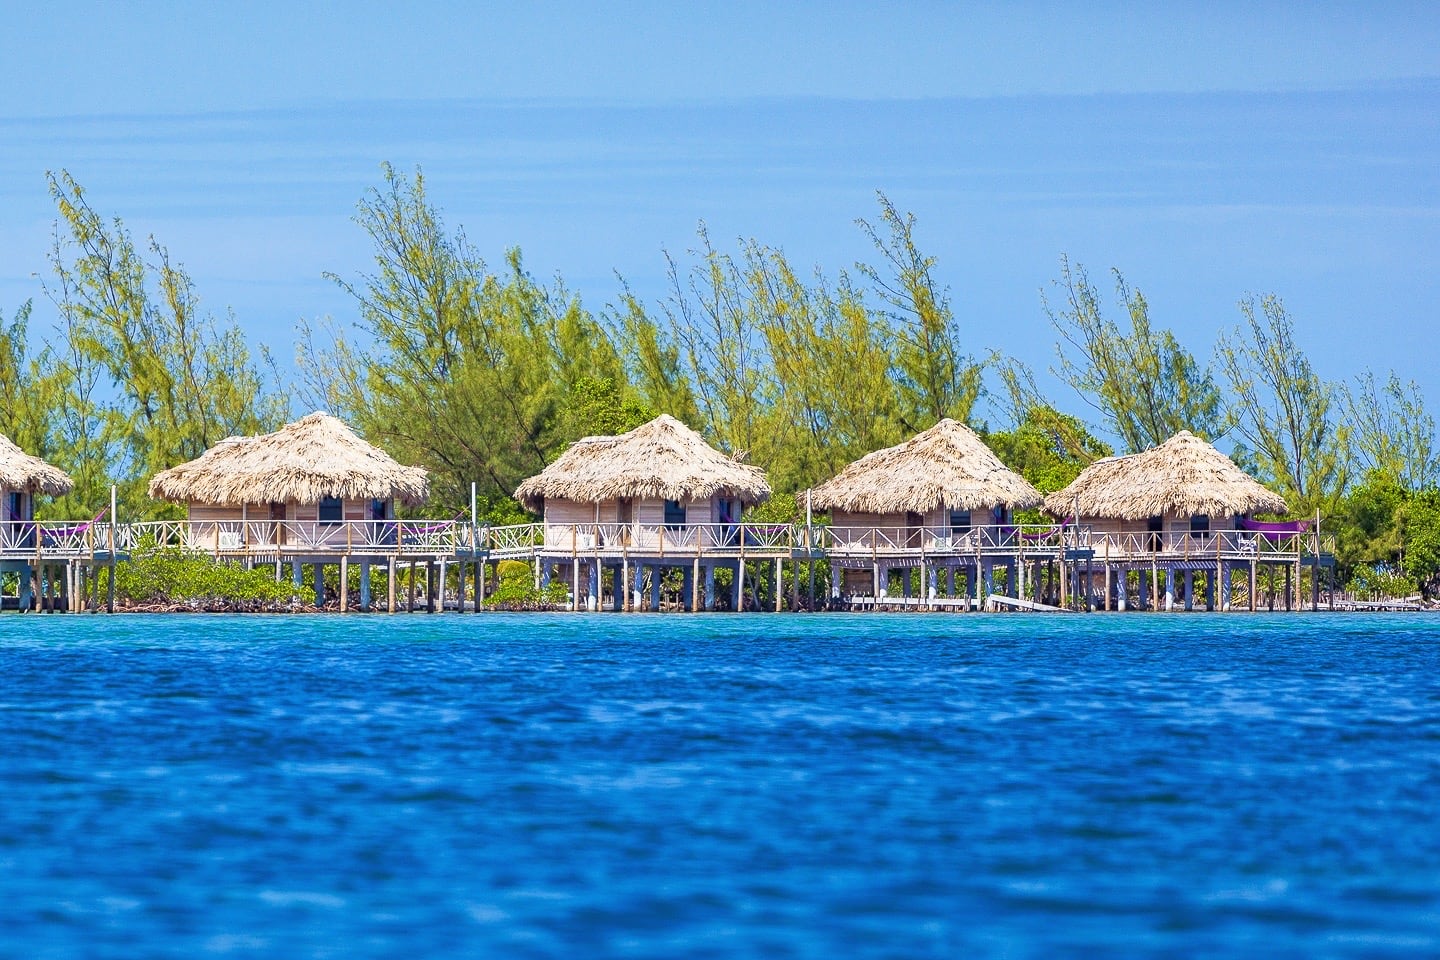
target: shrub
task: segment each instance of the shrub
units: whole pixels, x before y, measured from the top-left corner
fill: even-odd
[[[563,583],[554,582],[537,590],[534,585],[532,569],[528,563],[516,560],[502,560],[497,563],[498,584],[495,589],[484,601],[486,607],[512,610],[552,608],[564,604],[568,598],[568,591]]]
[[[115,589],[117,600],[131,604],[177,604],[203,609],[226,607],[256,608],[289,605],[294,598],[292,586],[287,582],[276,582],[268,568],[248,569],[238,564],[219,561],[203,553],[174,546],[160,547],[152,541],[138,546],[128,559],[117,564],[115,570]]]

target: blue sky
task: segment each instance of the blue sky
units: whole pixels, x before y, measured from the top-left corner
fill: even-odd
[[[1056,278],[1061,254],[1084,265],[1108,295],[1111,266],[1148,297],[1154,323],[1170,327],[1203,359],[1247,292],[1281,294],[1317,367],[1330,378],[1394,369],[1440,405],[1440,349],[1431,331],[1440,313],[1440,9],[1431,4],[1149,4],[435,4],[5,4],[0,18],[0,313],[34,298],[37,329],[54,317],[39,288],[54,215],[44,190],[45,169],[68,168],[100,210],[120,216],[137,236],[154,233],[189,270],[207,307],[233,313],[253,340],[289,357],[297,318],[354,312],[324,271],[357,276],[370,255],[350,216],[384,161],[426,171],[431,197],[492,263],[518,244],[535,274],[559,274],[597,310],[617,293],[617,270],[647,299],[663,295],[663,249],[686,250],[701,219],[719,244],[751,235],[831,274],[872,253],[853,220],[874,215],[876,189],[913,213],[975,350],[999,349],[1043,369],[1052,363],[1055,339],[1039,295]],[[1062,407],[1082,411],[1081,403],[1054,387]]]

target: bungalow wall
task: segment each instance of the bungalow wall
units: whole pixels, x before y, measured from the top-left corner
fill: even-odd
[[[35,529],[32,523],[34,519],[34,497],[29,491],[0,487],[0,506],[3,506],[3,527],[0,527],[0,548],[8,551],[33,549],[35,540]]]
[[[913,523],[916,517],[906,512],[879,513],[855,512],[838,509],[831,510],[832,528],[837,544],[846,543],[869,546],[873,538],[877,546],[932,547],[938,537],[945,544],[965,535],[964,531],[957,532],[952,528],[950,508],[942,506],[920,515],[918,524]],[[980,508],[969,511],[969,529],[1009,523],[1012,512],[998,506],[994,508]]]
[[[244,546],[283,544],[337,545],[346,542],[359,544],[371,539],[383,539],[390,531],[370,522],[375,519],[374,500],[363,498],[341,500],[341,521],[322,524],[319,520],[319,504],[289,501],[272,514],[272,505],[268,503],[238,505],[188,504],[187,545],[203,550],[239,549]],[[387,520],[394,517],[394,500],[385,500],[381,512]],[[359,522],[346,529],[351,522]]]
[[[666,525],[666,500],[659,498],[633,498],[628,501],[629,522],[621,525],[622,506],[619,500],[611,499],[597,503],[593,501],[576,501],[547,498],[544,505],[545,545],[563,551],[592,549],[599,545],[618,545],[615,540],[640,549],[694,548],[700,525],[721,524],[723,515],[732,523],[740,521],[743,507],[738,500],[715,497],[709,499],[684,501],[685,519],[683,526]],[[593,539],[597,531],[602,542],[598,545]],[[715,540],[712,536],[702,547],[712,545]]]
[[[1091,545],[1102,550],[1108,545],[1111,551],[1145,551],[1153,549],[1154,537],[1150,519],[1124,520],[1109,518],[1089,518],[1081,516],[1078,523],[1089,528]],[[1192,534],[1192,516],[1169,512],[1161,518],[1159,543],[1163,549],[1184,549],[1184,538]],[[1232,515],[1208,517],[1208,529],[1199,535],[1236,530],[1239,517]]]

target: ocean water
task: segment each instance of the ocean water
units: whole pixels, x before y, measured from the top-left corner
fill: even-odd
[[[451,615],[422,617],[6,616],[0,619],[0,957],[894,957],[1404,957],[1440,955],[1440,622],[1423,616]]]

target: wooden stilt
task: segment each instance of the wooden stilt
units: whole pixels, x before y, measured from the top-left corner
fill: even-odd
[[[387,610],[388,614],[395,614],[397,607],[397,566],[396,559],[393,555],[387,558]]]
[[[775,594],[774,605],[775,612],[782,612],[784,592],[782,579],[783,561],[780,557],[775,558],[775,571],[774,592]]]
[[[698,553],[693,562],[693,566],[691,582],[692,589],[691,606],[691,612],[698,613],[702,609],[701,566],[700,558]],[[707,591],[707,596],[713,597],[713,591]],[[658,566],[655,573],[658,580],[659,574]]]
[[[348,555],[342,555],[340,559],[339,584],[339,609],[342,614],[348,612],[348,585],[349,559]]]

